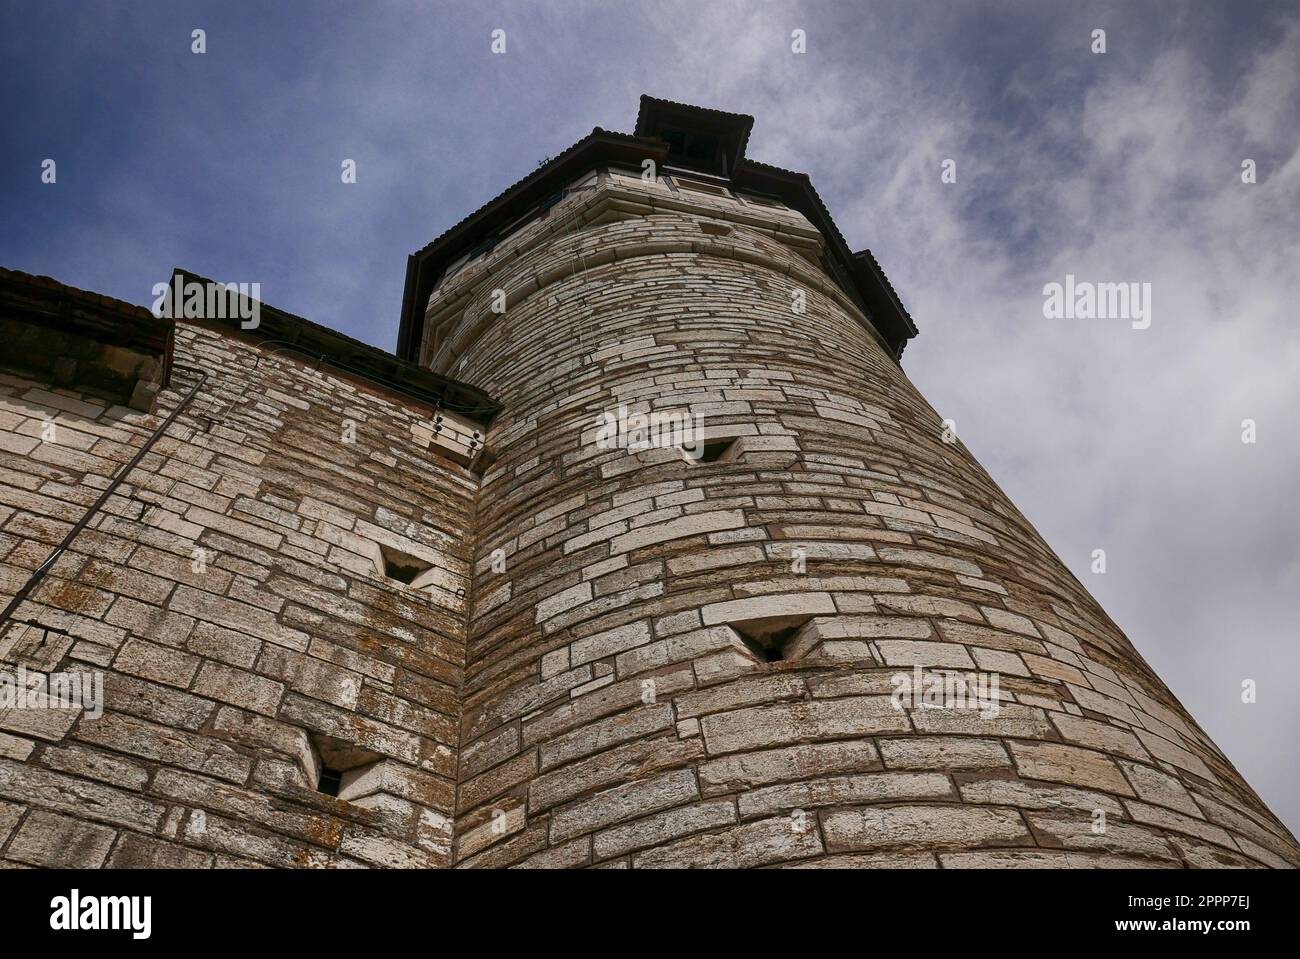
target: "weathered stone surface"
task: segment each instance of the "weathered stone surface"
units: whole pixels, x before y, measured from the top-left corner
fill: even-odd
[[[430,809],[446,809],[451,807],[454,801],[454,788],[452,783],[390,759],[386,759],[343,774],[338,798],[348,801],[354,801],[376,793],[388,793],[403,797]]]
[[[744,525],[743,512],[736,510],[701,513],[653,525],[615,537],[610,542],[611,554],[617,554],[675,539],[696,536],[700,534],[735,528]]]
[[[552,843],[564,839],[646,813],[681,804],[698,798],[698,788],[692,773],[686,770],[677,770],[651,779],[616,787],[555,811],[551,817],[550,835]]]
[[[1131,797],[1135,793],[1113,760],[1101,753],[1076,747],[1050,743],[1030,743],[1012,742],[1010,746],[1013,758],[1022,776],[1029,779],[1039,779],[1103,789],[1115,794]]]
[[[1177,862],[1181,859],[1169,838],[1150,828],[1109,820],[1103,833],[1094,830],[1092,817],[1081,812],[1077,814],[1043,813],[1027,813],[1026,817],[1041,845],[1045,846]]]
[[[848,870],[871,869],[933,869],[938,867],[934,852],[900,852],[896,853],[862,854],[837,854],[783,865],[782,868],[801,869],[844,869]]]
[[[1068,787],[1044,786],[1016,780],[989,779],[963,783],[960,787],[961,796],[966,802],[1032,809],[1079,809],[1091,814],[1099,810],[1110,816],[1125,816],[1124,807],[1116,800],[1102,793]]]
[[[1051,720],[1066,741],[1089,747],[1110,753],[1141,760],[1149,760],[1149,754],[1134,735],[1127,729],[1064,713],[1052,713]]]
[[[1119,760],[1118,764],[1135,790],[1138,797],[1148,802],[1168,807],[1182,813],[1204,819],[1204,815],[1185,787],[1174,777],[1145,764]]]
[[[163,808],[130,792],[85,781],[59,773],[0,759],[0,797],[90,820],[153,832],[162,818]]]
[[[100,719],[84,725],[78,733],[83,741],[158,762],[166,762],[185,768],[210,773],[232,782],[244,782],[251,770],[251,760],[222,743],[213,742],[197,734],[149,723],[116,713],[105,713]]]
[[[35,809],[27,818],[9,845],[6,855],[13,860],[37,866],[75,868],[95,868],[102,865],[116,834],[113,830],[76,819]]]
[[[822,844],[815,831],[810,828],[801,831],[790,818],[782,817],[745,824],[720,831],[690,837],[665,844],[632,856],[633,868],[749,868],[815,856],[823,852]]]
[[[705,626],[758,619],[827,614],[835,611],[834,603],[829,594],[816,592],[755,597],[708,605],[703,608],[702,615]]]
[[[1173,863],[1155,863],[1141,858],[1101,853],[1097,854],[1060,850],[1023,849],[1019,850],[996,850],[965,852],[939,852],[938,857],[944,869],[1100,869],[1175,868]]]
[[[851,776],[806,780],[801,782],[772,786],[740,794],[737,802],[741,818],[746,819],[792,810],[836,806],[851,806],[871,802],[895,800],[957,798],[948,776],[936,773],[875,772]]]
[[[789,747],[734,754],[710,760],[698,766],[702,792],[707,796],[742,791],[785,780],[839,773],[861,772],[880,768],[879,756],[869,740],[806,744]]]
[[[574,759],[603,750],[618,744],[660,732],[674,725],[673,712],[671,705],[643,706],[593,723],[543,744],[540,749],[541,769],[546,770]]]
[[[638,778],[666,769],[688,765],[702,755],[703,749],[698,740],[681,741],[659,738],[631,743],[537,776],[529,785],[529,810],[543,810],[592,790],[616,783]]]
[[[212,855],[187,848],[174,843],[155,840],[132,832],[122,834],[106,864],[109,868],[120,869],[130,868],[169,869],[207,868],[212,866],[214,859]]]
[[[21,818],[24,810],[23,806],[16,804],[4,802],[0,802],[0,849],[4,844]]]
[[[275,715],[284,688],[283,684],[217,663],[208,662],[203,668],[194,684],[194,693],[261,714],[271,716]]]
[[[880,649],[886,665],[895,666],[949,667],[963,669],[975,669],[975,664],[964,647],[946,643],[932,642],[919,642],[896,640],[879,640],[875,645]]]
[[[828,851],[863,849],[970,847],[1010,845],[1032,845],[1030,833],[1016,810],[953,806],[897,806],[881,808],[834,809],[821,816]]]
[[[952,737],[925,736],[902,739],[878,739],[877,744],[886,767],[896,769],[972,769],[1010,766],[1010,759],[1004,745],[999,740]]]
[[[1189,816],[1160,807],[1132,800],[1125,803],[1130,818],[1137,822],[1158,827],[1165,831],[1185,834],[1234,850],[1238,847],[1225,830],[1217,826],[1205,822],[1203,818]]]
[[[701,715],[760,703],[803,698],[806,690],[802,681],[797,675],[779,675],[775,676],[745,676],[725,685],[695,692],[686,692],[674,698],[678,718],[696,717]]]
[[[710,755],[795,742],[808,742],[911,730],[906,714],[895,707],[888,697],[854,697],[843,699],[762,706],[710,715],[702,718],[701,725]]]
[[[621,855],[637,848],[662,844],[688,834],[736,823],[736,811],[732,802],[727,799],[680,807],[643,818],[629,824],[605,830],[594,837],[594,852],[598,859]]]
[[[1052,729],[1043,710],[1015,703],[1002,703],[995,714],[985,715],[983,710],[976,708],[939,708],[935,709],[917,708],[911,710],[912,720],[919,732],[987,737],[996,736],[1034,739],[1046,737],[1052,733]]]

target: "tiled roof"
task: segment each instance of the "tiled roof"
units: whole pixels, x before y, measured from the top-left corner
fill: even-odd
[[[429,405],[441,405],[487,424],[499,406],[481,390],[403,360],[393,354],[261,302],[259,325],[255,331],[240,330],[238,319],[229,321],[231,334],[247,336],[312,356],[339,369]],[[0,267],[0,302],[14,315],[44,315],[46,323],[65,332],[75,330],[100,341],[154,349],[169,355],[174,320],[156,316],[147,308],[61,283],[55,279]],[[172,273],[184,282],[211,283],[209,279],[179,268]],[[218,325],[228,322],[214,319],[205,322]]]
[[[726,127],[730,127],[739,132],[736,161],[744,157],[754,120],[753,116],[708,108],[642,95],[640,99],[635,131],[636,135],[643,136],[647,134],[647,125],[653,112],[666,110],[691,115],[695,117],[714,121]]]
[[[147,308],[97,293],[69,286],[46,275],[37,275],[0,267],[0,282],[5,285],[18,284],[41,289],[83,304],[142,319],[155,319]]]
[[[467,224],[479,218],[492,207],[517,191],[523,191],[530,185],[542,181],[553,166],[559,164],[600,138],[619,139],[635,146],[643,141],[632,135],[608,131],[596,126],[591,133],[512,184],[503,190],[476,210],[460,220],[414,254],[419,256],[434,248],[445,239]]]
[[[910,315],[903,305],[901,300],[870,248],[865,248],[853,254],[854,258],[863,258],[873,269],[888,292],[898,304],[899,308],[911,326],[912,334],[916,335],[918,331]]]
[[[264,303],[259,303],[259,325],[252,331],[241,331],[238,319],[229,321],[233,332],[251,336],[282,349],[290,349],[327,363],[339,370],[359,377],[431,406],[445,406],[486,425],[499,410],[499,404],[480,389],[419,366],[381,349]],[[178,268],[173,275],[180,275],[185,282],[211,283],[208,279]],[[209,322],[220,324],[227,321],[214,320]]]

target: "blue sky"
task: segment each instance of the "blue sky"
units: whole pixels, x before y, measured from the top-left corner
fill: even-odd
[[[749,156],[810,174],[853,248],[872,247],[922,330],[905,355],[905,369],[1271,806],[1299,830],[1300,518],[1294,491],[1300,468],[1300,226],[1300,9],[1295,2],[787,2],[317,3],[1,3],[0,263],[143,304],[175,265],[225,281],[260,282],[265,301],[389,349],[394,345],[407,255],[594,127],[631,131],[641,92],[755,115]],[[1044,320],[1041,287],[1065,276],[1153,283],[1154,323],[1143,332],[1121,322]],[[42,159],[56,159],[58,184],[40,184]],[[1257,420],[1259,443],[1240,443],[1242,419]],[[1259,682],[1258,703],[1240,703],[1242,679]],[[790,53],[790,30],[806,30],[807,54]],[[1256,160],[1258,183],[1240,183],[1241,159]],[[940,163],[956,159],[958,183],[940,184]],[[1107,30],[1107,53],[1089,51],[1092,29]],[[490,53],[490,32],[506,30],[507,54]],[[340,182],[343,159],[357,160],[357,184]],[[1105,576],[1088,568],[1095,548],[1108,551]],[[206,30],[207,53],[190,53],[192,29]]]
[[[1016,204],[1015,170],[987,166],[987,145],[1043,128],[1044,114],[1078,109],[1101,74],[1137,76],[1153,58],[1170,49],[1185,49],[1225,88],[1240,81],[1254,51],[1275,38],[1295,4],[1215,4],[845,3],[721,3],[702,17],[692,4],[584,3],[380,3],[363,10],[353,3],[280,4],[164,2],[6,4],[0,41],[7,100],[0,247],[5,263],[142,303],[152,283],[178,265],[215,277],[260,279],[266,300],[386,348],[394,343],[406,255],[595,126],[630,131],[641,92],[686,99],[756,114],[751,156],[810,172],[847,235],[888,255],[890,232],[843,217],[844,201],[879,190],[899,149],[884,129],[873,144],[856,135],[923,95],[972,129],[981,184],[957,199],[963,219],[986,228],[1017,257],[1039,256],[1075,226]],[[836,103],[853,121],[804,138],[759,112],[765,102],[823,101],[834,90],[863,90],[859,100]],[[1044,145],[1063,170],[1084,162],[1066,129]],[[1087,57],[1087,33],[1099,23],[1110,31],[1108,55]],[[798,60],[789,53],[787,23],[811,35],[810,52]],[[39,161],[50,156],[59,163],[57,190],[39,183]],[[488,36],[496,27],[507,31],[507,55],[491,55]],[[338,167],[345,157],[358,161],[358,183],[341,184]],[[190,32],[205,29],[208,53],[192,54]],[[755,13],[771,28],[756,36]],[[822,117],[826,103],[808,103]]]

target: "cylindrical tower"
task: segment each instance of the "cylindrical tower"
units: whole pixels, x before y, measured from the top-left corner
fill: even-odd
[[[464,686],[456,822],[460,865],[763,866],[775,864],[893,866],[1300,865],[1298,845],[909,381],[897,362],[911,325],[870,253],[850,254],[806,178],[743,159],[749,119],[645,99],[635,138],[597,132],[413,259],[407,301],[428,309],[404,329],[404,349],[435,369],[481,388],[500,401],[477,505],[477,547]]]

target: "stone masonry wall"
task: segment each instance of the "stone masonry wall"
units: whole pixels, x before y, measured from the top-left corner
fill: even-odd
[[[479,477],[417,403],[274,346],[190,322],[178,324],[172,383],[149,415],[0,370],[0,598],[13,595],[193,384],[197,367],[211,378],[0,635],[0,667],[105,676],[105,711],[12,708],[0,713],[0,866],[1296,866],[1300,848],[1093,601],[917,392],[819,261],[823,239],[803,216],[779,206],[604,174],[447,280],[429,301],[424,363],[484,390],[501,403]],[[620,411],[702,415],[709,456],[692,462],[671,444],[631,450],[607,444],[601,426]],[[893,700],[899,674],[998,676],[997,710]]]
[[[11,709],[0,716],[0,862],[6,865],[113,866],[444,866],[450,862],[471,529],[476,476],[428,450],[428,411],[314,368],[315,362],[193,325],[178,326],[173,386],[152,416],[9,375],[0,375],[0,596],[11,597],[195,380],[185,366],[212,371],[195,400],[84,532],[0,637],[0,663],[10,670],[104,671],[106,707],[101,718],[68,709]],[[442,572],[420,590],[384,577],[381,547],[424,559]],[[343,779],[342,800],[316,791],[322,758],[365,771]],[[343,442],[350,421],[356,441]]]
[[[817,266],[818,236],[799,214],[607,177],[599,190],[572,195],[555,218],[496,251],[432,298],[429,322],[457,321],[430,361],[493,394],[505,407],[489,437],[497,460],[483,480],[465,689],[457,813],[458,861],[467,866],[1121,866],[1300,865],[1298,846],[963,446],[943,442],[941,420],[878,345],[854,307]],[[623,403],[633,412],[687,410],[703,415],[708,436],[736,439],[720,462],[687,462],[676,448],[601,449],[596,424]],[[892,677],[915,667],[998,673],[1002,708],[991,718],[969,709],[894,707]],[[740,638],[773,623],[795,627],[783,661],[767,662]],[[508,291],[509,309],[497,316],[485,307],[494,288]]]

